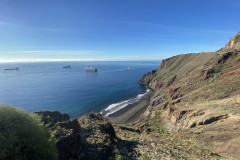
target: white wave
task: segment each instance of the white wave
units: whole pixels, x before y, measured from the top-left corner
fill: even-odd
[[[116,112],[122,109],[130,104],[136,103],[137,102],[146,95],[148,95],[146,94],[150,91],[149,89],[143,94],[141,94],[137,95],[137,97],[129,99],[130,100],[126,100],[116,103],[110,105],[102,111],[100,112],[103,116],[107,117],[115,112]]]

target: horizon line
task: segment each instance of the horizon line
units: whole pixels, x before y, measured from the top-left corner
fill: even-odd
[[[160,61],[163,59],[156,59],[158,60],[154,59],[22,59],[16,60],[11,59],[7,60],[0,60],[0,63],[33,63],[37,62],[35,63],[42,62],[79,62],[96,61]]]

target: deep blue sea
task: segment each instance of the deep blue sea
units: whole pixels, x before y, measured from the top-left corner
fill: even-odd
[[[139,100],[147,91],[146,87],[138,84],[138,80],[146,73],[159,67],[160,61],[145,61],[143,62],[136,61],[132,62],[55,62],[33,63],[0,63],[0,104],[9,104],[23,109],[28,112],[32,112],[42,110],[57,110],[63,113],[67,113],[73,118],[92,111],[99,112],[103,111],[106,115],[106,111],[112,112],[124,107],[128,104]],[[85,72],[83,67],[92,66],[98,69],[98,72]],[[13,70],[5,71],[4,68],[14,68],[19,66],[20,70]],[[62,68],[67,65],[71,65],[71,68]],[[132,69],[128,69],[129,66]]]

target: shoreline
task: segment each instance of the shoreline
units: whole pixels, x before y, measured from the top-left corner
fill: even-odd
[[[135,121],[138,120],[145,111],[149,105],[150,101],[150,98],[152,94],[152,91],[150,91],[146,96],[137,102],[132,104],[130,104],[123,108],[113,113],[106,117],[107,118],[113,123],[117,124],[121,124],[130,123]]]

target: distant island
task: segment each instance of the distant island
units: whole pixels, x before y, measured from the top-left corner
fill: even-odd
[[[69,115],[61,113],[57,111],[41,111],[33,113],[27,113],[9,106],[1,106],[0,109],[0,140],[6,141],[10,132],[13,138],[5,144],[0,142],[0,159],[11,159],[13,156],[12,151],[18,154],[13,158],[24,159],[21,157],[41,155],[45,153],[52,159],[64,160],[95,159],[138,159],[142,160],[151,159],[155,160],[164,159],[239,159],[240,154],[240,61],[240,32],[227,43],[225,47],[215,52],[182,54],[163,60],[158,69],[148,72],[138,82],[145,85],[152,91],[149,95],[137,104],[128,107],[117,112],[108,119],[97,113],[92,113],[84,115],[75,119],[70,119]],[[44,139],[44,143],[40,143],[37,138],[29,139],[38,133],[25,126],[21,127],[22,122],[29,125],[45,135],[40,138]],[[9,129],[3,125],[17,126]],[[35,141],[41,145],[31,143]],[[47,152],[46,147],[51,151]],[[46,127],[49,132],[45,132]],[[35,151],[32,146],[36,146]]]

